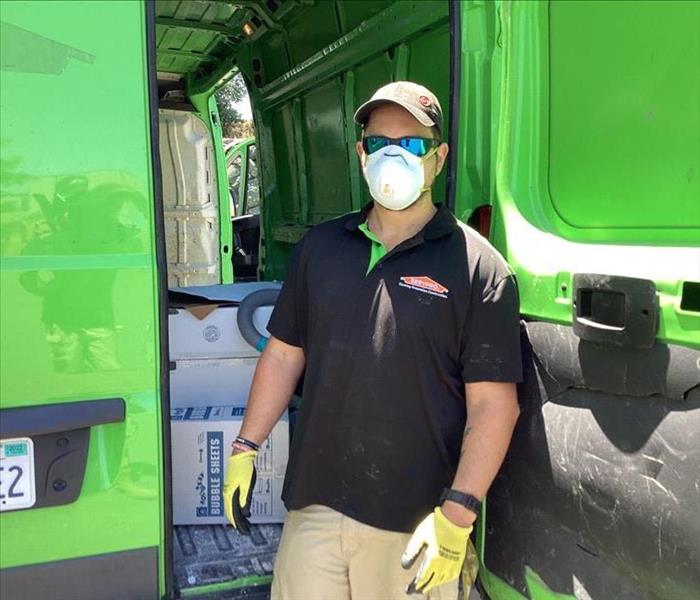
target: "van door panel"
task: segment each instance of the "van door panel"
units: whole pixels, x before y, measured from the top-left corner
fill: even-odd
[[[27,410],[23,431],[38,441],[37,484],[55,499],[76,492],[70,501],[40,502],[31,508],[0,513],[0,547],[2,598],[37,597],[25,583],[41,577],[39,569],[60,560],[85,559],[80,575],[56,581],[55,598],[67,589],[94,589],[105,569],[90,569],[94,557],[146,548],[155,559],[162,539],[162,480],[157,293],[150,152],[144,3],[140,2],[20,3],[3,3],[3,50],[0,92],[3,155],[0,202],[2,244],[0,328],[3,338],[1,391],[3,432]],[[121,578],[147,579],[150,591],[158,584],[157,560],[124,562],[125,570],[116,570],[117,558],[105,560]],[[15,588],[19,571],[5,571],[13,566],[33,575]],[[118,399],[124,414],[113,415],[114,404],[101,399]],[[5,47],[24,59],[6,63]],[[55,412],[50,431],[43,426]],[[43,456],[57,458],[50,466]]]

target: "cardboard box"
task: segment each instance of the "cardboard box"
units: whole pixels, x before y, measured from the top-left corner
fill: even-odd
[[[209,406],[201,407],[174,408],[171,413],[172,469],[174,525],[199,524],[226,524],[222,495],[226,463],[231,451],[231,444],[239,432],[245,410],[244,406]],[[251,504],[251,523],[282,523],[287,513],[280,497],[289,454],[289,425],[286,417],[277,423],[268,439],[261,448],[256,460],[257,480]]]

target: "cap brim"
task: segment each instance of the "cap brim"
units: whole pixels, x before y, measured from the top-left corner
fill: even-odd
[[[437,126],[437,124],[424,113],[413,106],[394,99],[374,99],[366,102],[358,108],[354,115],[355,123],[365,126],[371,112],[379,106],[389,104],[394,104],[400,106],[406,110],[420,123],[424,126],[429,127]]]

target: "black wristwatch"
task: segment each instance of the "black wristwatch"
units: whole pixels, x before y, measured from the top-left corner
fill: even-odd
[[[446,500],[448,500],[459,504],[476,514],[479,513],[481,506],[481,501],[471,495],[449,488],[444,488],[440,498],[441,505]]]

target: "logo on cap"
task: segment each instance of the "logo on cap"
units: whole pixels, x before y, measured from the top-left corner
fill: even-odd
[[[429,98],[423,95],[420,95],[418,99],[421,105],[425,107],[429,107],[431,104],[431,102]]]

